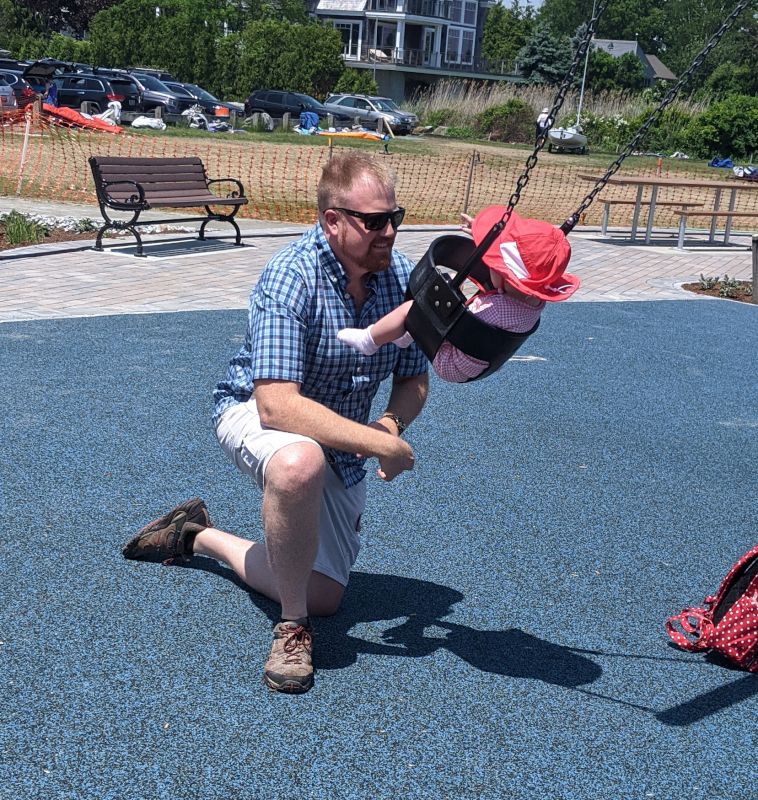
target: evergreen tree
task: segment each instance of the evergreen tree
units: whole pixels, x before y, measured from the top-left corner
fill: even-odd
[[[572,60],[572,52],[570,40],[567,36],[555,37],[547,27],[540,25],[518,55],[518,63],[521,74],[531,82],[556,84],[560,83],[568,70]]]

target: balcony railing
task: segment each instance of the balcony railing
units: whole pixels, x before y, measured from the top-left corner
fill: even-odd
[[[451,4],[450,0],[369,0],[368,10],[377,12],[396,13],[404,13],[410,15],[436,18],[449,19],[450,8]]]
[[[375,48],[364,46],[361,50],[358,60],[380,67],[384,65],[396,65],[416,67],[430,70],[441,69],[465,73],[480,73],[496,75],[514,74],[515,68],[513,63],[500,61],[496,62],[489,62],[483,59],[470,64],[466,64],[446,61],[441,53],[426,54],[424,50],[418,49],[381,47]]]

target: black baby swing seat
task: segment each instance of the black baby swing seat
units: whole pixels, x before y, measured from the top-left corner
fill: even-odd
[[[449,270],[457,275],[466,264],[471,267],[466,271],[471,281],[484,291],[493,290],[487,266],[478,258],[468,265],[476,247],[469,237],[457,235],[445,235],[436,239],[412,272],[408,286],[407,297],[414,300],[406,320],[406,327],[427,357],[432,361],[443,341],[447,341],[471,357],[488,363],[488,367],[475,380],[488,376],[501,367],[539,326],[539,320],[530,331],[523,333],[510,332],[487,324],[467,310],[467,299],[460,288],[445,270]]]

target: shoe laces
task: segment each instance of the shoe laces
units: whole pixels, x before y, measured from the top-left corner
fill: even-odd
[[[288,628],[288,634],[283,647],[283,651],[285,654],[285,663],[294,664],[301,663],[302,659],[302,653],[305,651],[310,655],[312,647],[312,636],[309,630],[301,625],[299,625],[295,628]]]

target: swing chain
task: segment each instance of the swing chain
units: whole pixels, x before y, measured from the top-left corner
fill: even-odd
[[[653,111],[621,153],[587,195],[574,213],[562,224],[561,229],[565,234],[569,233],[576,225],[583,214],[592,203],[597,195],[607,184],[610,178],[616,173],[627,156],[631,154],[641,140],[667,107],[672,103],[683,86],[701,65],[726,32],[730,29],[735,20],[752,0],[741,0],[687,69],[680,77],[676,83],[668,92],[657,108]]]
[[[454,287],[459,288],[467,278],[474,266],[497,238],[507,223],[520,197],[522,191],[529,181],[531,171],[537,162],[537,156],[544,146],[547,139],[548,127],[545,127],[537,138],[533,152],[526,160],[524,170],[517,180],[516,187],[508,202],[506,209],[501,219],[494,225],[468,258],[451,282]],[[549,114],[549,120],[555,120],[571,84],[579,64],[585,56],[593,38],[599,18],[610,0],[599,0],[597,7],[587,27],[585,34],[578,47],[568,71],[562,81]]]
[[[585,56],[595,34],[598,20],[606,8],[608,0],[600,0],[586,30],[585,34],[576,51],[571,65],[560,86],[548,115],[548,121],[555,121],[575,76],[577,68]],[[516,187],[508,202],[507,211],[502,220],[506,223],[515,206],[519,202],[521,193],[529,181],[531,171],[537,163],[538,155],[543,148],[547,140],[549,126],[545,126],[537,138],[533,152],[526,160],[524,169],[517,181]]]

